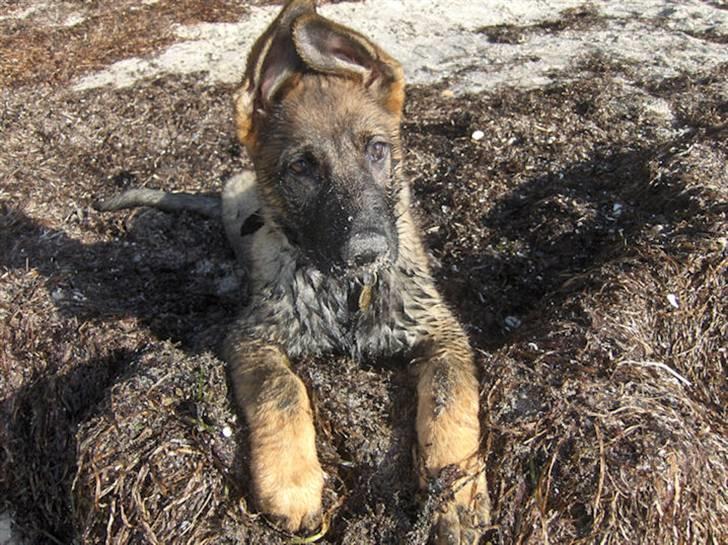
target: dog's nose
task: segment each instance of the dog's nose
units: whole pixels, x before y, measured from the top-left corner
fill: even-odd
[[[371,263],[388,252],[389,248],[387,237],[382,232],[371,230],[354,233],[349,241],[348,245],[346,258],[349,263],[356,266],[363,266]]]

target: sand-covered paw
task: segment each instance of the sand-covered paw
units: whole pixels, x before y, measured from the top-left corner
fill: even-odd
[[[476,545],[490,521],[490,505],[486,479],[484,470],[474,475],[472,474],[456,481],[452,486],[453,495],[443,507],[435,522],[433,541],[435,545]]]

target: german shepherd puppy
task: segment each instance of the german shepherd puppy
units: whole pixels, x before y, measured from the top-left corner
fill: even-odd
[[[235,177],[223,190],[221,211],[227,234],[249,279],[251,299],[225,342],[224,355],[229,365],[236,398],[250,427],[251,476],[259,509],[277,518],[292,532],[314,527],[320,522],[324,475],[317,456],[312,410],[305,386],[290,365],[297,357],[344,353],[358,360],[397,356],[408,358],[417,377],[417,452],[422,487],[449,465],[459,468],[461,477],[453,486],[448,504],[438,513],[434,535],[435,543],[475,543],[489,520],[489,503],[483,463],[479,456],[479,385],[468,338],[435,287],[420,234],[410,210],[410,187],[401,174],[402,153],[399,130],[404,98],[403,70],[398,62],[359,33],[317,15],[314,0],[292,0],[256,42],[249,55],[244,80],[235,97],[236,131],[254,163],[255,175]],[[135,195],[139,198],[106,203],[106,210],[144,204],[176,209],[174,200],[188,196]],[[196,206],[177,201],[178,206],[214,215],[220,212],[213,201]]]

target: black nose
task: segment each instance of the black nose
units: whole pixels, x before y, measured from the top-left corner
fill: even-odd
[[[371,263],[388,252],[389,246],[387,238],[383,233],[377,231],[369,230],[367,231],[359,232],[352,235],[347,246],[346,256],[345,257],[348,263],[357,266],[363,266]]]

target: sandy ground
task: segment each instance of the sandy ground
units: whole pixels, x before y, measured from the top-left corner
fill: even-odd
[[[633,0],[624,2],[367,0],[324,4],[320,12],[363,31],[402,61],[411,85],[403,128],[410,179],[440,285],[466,325],[480,354],[488,475],[496,511],[488,543],[562,543],[589,538],[606,543],[722,543],[728,512],[726,494],[726,241],[728,58],[728,4],[720,1]],[[260,0],[51,2],[0,0],[0,445],[0,545],[11,539],[12,517],[28,543],[96,543],[112,527],[120,543],[154,542],[139,526],[163,533],[183,527],[191,542],[285,542],[245,507],[244,436],[228,401],[221,363],[213,354],[236,306],[231,257],[217,223],[147,210],[103,216],[89,208],[93,199],[134,185],[211,192],[248,162],[233,138],[229,102],[248,48],[279,7]],[[320,450],[330,476],[328,504],[344,503],[323,543],[416,543],[428,526],[410,484],[411,409],[406,379],[395,369],[374,370],[340,363],[350,382],[342,384],[337,368],[308,362],[299,369],[317,401]],[[193,493],[179,483],[200,485],[189,512],[168,507]],[[150,465],[139,464],[134,451],[149,453]],[[160,478],[123,480],[119,475],[150,475]],[[146,429],[166,430],[153,438],[137,432]],[[115,506],[124,507],[128,524],[121,524]]]

